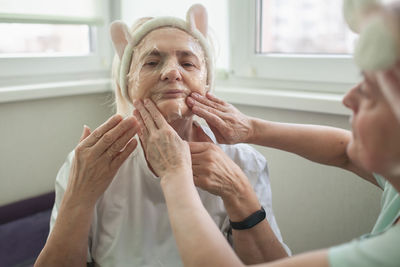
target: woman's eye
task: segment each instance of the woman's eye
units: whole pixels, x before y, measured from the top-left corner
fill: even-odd
[[[185,67],[195,67],[195,65],[193,63],[189,62],[184,62],[182,65]]]
[[[148,66],[157,66],[158,62],[156,61],[148,61],[150,62],[146,62],[145,65]]]

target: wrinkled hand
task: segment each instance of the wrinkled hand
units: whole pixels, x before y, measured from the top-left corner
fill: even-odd
[[[252,127],[250,118],[243,114],[232,105],[221,100],[209,93],[206,94],[206,96],[202,96],[196,93],[192,93],[187,99],[187,103],[194,114],[205,119],[215,135],[217,140],[219,143],[230,144],[239,143],[248,141],[252,134]]]
[[[65,196],[78,204],[94,205],[98,198],[102,195],[109,185],[120,167],[137,146],[137,141],[133,138],[136,133],[138,126],[136,119],[133,116],[123,120],[120,115],[114,115],[91,133],[89,128],[85,126],[79,143],[75,149],[75,156],[72,165],[68,185]]]
[[[148,161],[156,174],[161,178],[165,177],[168,174],[172,174],[182,170],[190,174],[191,176],[191,163],[189,147],[187,143],[181,139],[174,129],[169,125],[152,101],[148,99],[144,99],[144,104],[140,101],[135,101],[134,105],[136,110],[133,112],[139,123],[140,129],[138,133],[141,141]]]
[[[385,96],[398,120],[400,123],[400,60],[395,66],[388,70],[377,73],[377,79],[380,87],[384,96]]]
[[[190,149],[192,160],[192,165],[194,181],[195,185],[213,194],[220,196],[223,198],[239,197],[247,188],[250,185],[245,175],[242,171],[222,150],[219,146],[215,145],[207,135],[203,131],[199,126],[196,128],[197,134],[202,142],[189,142]]]

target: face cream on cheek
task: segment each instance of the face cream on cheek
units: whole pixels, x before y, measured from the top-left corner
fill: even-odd
[[[176,120],[182,119],[191,115],[191,113],[185,102],[185,98],[180,98],[176,99],[173,99],[163,100],[156,102],[157,107],[166,119],[168,122],[172,122]]]

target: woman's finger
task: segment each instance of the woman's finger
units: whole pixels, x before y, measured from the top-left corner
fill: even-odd
[[[163,116],[159,111],[154,103],[149,99],[145,99],[144,102],[145,107],[146,107],[154,121],[157,127],[160,128],[164,127],[168,124]]]
[[[131,139],[123,151],[118,154],[112,161],[110,165],[111,168],[117,170],[124,162],[135,149],[137,146],[137,140],[135,139]]]
[[[107,150],[105,154],[110,157],[113,158],[118,154],[125,148],[127,144],[134,136],[137,132],[138,125],[134,127],[129,129],[118,138]]]
[[[138,100],[134,102],[134,105],[137,110],[138,110],[145,125],[148,131],[150,132],[154,131],[158,129],[155,124],[153,119],[150,114],[146,108],[140,100]]]
[[[199,173],[198,172],[199,169],[204,169],[206,165],[207,167],[208,165],[206,161],[205,163],[204,157],[204,153],[200,153],[196,154],[191,154],[192,168],[194,173]],[[195,172],[195,167],[198,170]]]
[[[143,138],[147,138],[149,134],[149,133],[141,116],[139,111],[138,110],[134,110],[134,115],[137,120],[139,125],[139,129],[138,134],[141,140],[144,141]]]
[[[129,117],[125,119],[115,127],[110,130],[104,134],[101,138],[93,147],[93,152],[95,156],[99,156],[101,155],[109,149],[115,142],[118,139],[127,131],[130,129],[135,128],[137,125],[137,120],[133,117]]]
[[[211,107],[218,110],[222,110],[223,107],[218,103],[213,101],[208,98],[197,93],[192,93],[191,96],[193,99],[206,106]]]
[[[220,117],[209,111],[200,107],[196,104],[192,109],[192,113],[202,118],[207,121],[207,123],[214,126],[219,128],[220,126],[224,125],[224,120]]]
[[[90,128],[86,125],[84,125],[82,134],[80,138],[79,143],[81,142],[89,136],[91,132]]]
[[[191,154],[198,154],[207,151],[209,148],[210,150],[210,143],[206,142],[188,142]]]
[[[121,115],[117,114],[110,118],[104,123],[93,131],[83,142],[82,145],[86,147],[90,147],[97,143],[100,138],[107,132],[118,125],[122,120],[123,119]]]
[[[221,105],[222,106],[226,106],[227,104],[226,102],[218,98],[214,95],[209,92],[207,92],[206,95],[206,97],[212,101],[213,101]]]

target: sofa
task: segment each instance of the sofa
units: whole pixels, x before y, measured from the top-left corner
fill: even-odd
[[[12,267],[33,266],[34,263],[45,243],[49,232],[49,225],[51,212],[54,202],[55,195],[53,191],[45,194],[2,206],[0,208],[0,267]]]

